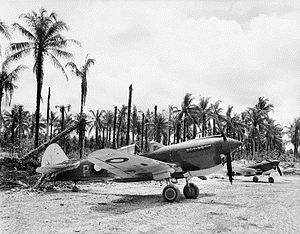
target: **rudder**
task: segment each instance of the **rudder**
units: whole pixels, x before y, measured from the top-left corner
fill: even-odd
[[[68,160],[68,158],[64,152],[58,144],[54,143],[47,147],[42,157],[41,163],[41,167],[48,165],[54,165],[62,162]]]

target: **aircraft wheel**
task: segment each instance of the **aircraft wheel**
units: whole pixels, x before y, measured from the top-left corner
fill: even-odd
[[[269,177],[268,179],[269,183],[274,183],[274,178],[273,177]]]
[[[172,185],[167,185],[163,190],[162,196],[163,194],[163,199],[168,202],[171,202],[178,201],[180,197],[180,192],[178,188],[176,186]]]
[[[193,183],[189,183],[187,186],[186,184],[183,190],[184,196],[188,199],[195,199],[197,198],[199,194],[199,190],[198,186],[197,186]]]
[[[73,192],[78,192],[79,190],[80,189],[76,186],[73,186],[72,189]]]
[[[253,182],[258,182],[259,180],[257,176],[254,176],[253,178]]]

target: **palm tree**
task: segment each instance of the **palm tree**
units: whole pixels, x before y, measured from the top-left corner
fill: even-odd
[[[199,103],[198,107],[197,107],[199,111],[200,119],[200,124],[202,124],[202,137],[204,137],[208,134],[207,131],[207,124],[208,124],[211,111],[211,107],[209,106],[209,102],[210,98],[208,97],[201,97]]]
[[[24,110],[24,107],[21,105],[17,105],[16,107],[18,111],[18,124],[16,128],[16,132],[18,133],[19,144],[19,148],[20,146],[21,140],[26,132],[28,132],[30,128],[30,115],[29,111]]]
[[[216,135],[217,133],[217,126],[218,124],[219,131],[223,131],[219,128],[222,128],[221,123],[225,118],[221,113],[222,113],[223,109],[219,106],[221,102],[220,99],[213,104],[211,104],[211,111],[210,115],[213,120],[213,135]]]
[[[15,141],[16,130],[18,119],[18,106],[16,105],[14,105],[10,112],[6,111],[4,113],[4,124],[8,130],[9,129],[10,129],[11,137],[11,147],[15,146],[14,145]],[[13,147],[12,149],[13,152]]]
[[[108,110],[109,111],[104,111],[103,122],[106,129],[106,139],[105,144],[107,148],[110,144],[111,138],[111,132],[113,125],[113,123],[114,115],[112,111]],[[103,140],[104,142],[104,139]]]
[[[138,120],[137,109],[136,105],[133,105],[133,108],[131,118],[131,126],[132,138],[132,142],[136,141],[135,140],[135,136],[138,132],[138,124],[139,124]]]
[[[10,71],[8,69],[8,62],[6,61],[5,60],[2,64],[2,66],[0,72],[0,127],[2,123],[2,105],[1,105],[4,93],[6,96],[6,100],[8,105],[12,104],[11,103],[12,96],[14,91],[17,87],[14,83],[15,82],[19,79],[19,73],[28,67],[21,65],[17,66],[14,70]]]
[[[282,137],[282,128],[279,124],[275,124],[275,120],[271,119],[272,118],[267,118],[266,120],[266,124],[264,127],[265,136],[263,139],[263,143],[265,144],[265,148],[267,152],[267,156],[269,155],[269,151],[271,151],[275,149],[281,151],[282,149],[282,142],[283,144]]]
[[[55,128],[59,126],[59,122],[58,117],[56,114],[56,112],[50,111],[49,121],[50,129],[50,138],[51,140],[54,134],[55,134],[55,130],[58,131],[58,128]]]
[[[161,142],[163,136],[164,142],[165,145],[167,142],[168,129],[169,129],[168,119],[163,116],[163,114],[159,113],[155,119],[154,120],[154,121],[147,123],[147,126],[149,126],[149,133],[148,131],[149,137],[151,140],[153,137],[156,142]],[[154,137],[155,135],[155,139]]]
[[[266,114],[266,117],[271,110],[272,112],[274,107],[273,104],[268,104],[269,100],[268,99],[263,97],[259,97],[258,99],[258,103],[255,106],[255,108],[262,111],[265,116]]]
[[[123,141],[122,143],[123,139],[121,135],[121,142],[119,142],[120,136],[123,132],[124,134],[125,127],[126,129],[125,123],[126,125],[125,120],[125,118],[127,110],[127,106],[123,105],[122,105],[121,109],[119,111],[118,117],[118,121],[117,132],[116,139],[117,149],[119,146],[123,146]]]
[[[81,79],[81,103],[80,112],[82,115],[83,111],[83,108],[85,104],[86,100],[87,90],[87,74],[91,65],[94,65],[95,61],[95,59],[88,58],[88,55],[86,55],[86,57],[84,65],[79,69],[75,63],[73,62],[68,62],[66,65],[66,67],[70,67],[73,74]]]
[[[1,20],[0,18],[0,33],[4,35],[5,37],[9,39],[10,37],[10,31],[8,26],[2,21]]]
[[[289,123],[291,124],[288,126],[288,130],[286,132],[288,136],[291,140],[289,141],[293,144],[294,148],[294,160],[295,162],[298,156],[298,150],[300,143],[300,117],[296,118],[295,118],[293,123]]]
[[[49,58],[57,68],[61,70],[67,79],[67,76],[63,67],[57,58],[58,57],[68,59],[72,57],[72,54],[64,50],[70,41],[79,45],[79,42],[72,39],[66,39],[60,34],[64,31],[68,31],[68,27],[66,23],[60,20],[57,20],[57,15],[53,12],[48,15],[45,9],[41,8],[39,13],[34,12],[26,14],[21,14],[20,18],[24,19],[27,25],[27,29],[18,23],[13,24],[14,28],[21,32],[21,34],[29,41],[12,43],[8,46],[11,53],[9,60],[18,60],[31,53],[32,52],[34,60],[34,65],[33,69],[36,76],[37,87],[36,88],[36,108],[35,133],[34,148],[38,147],[39,123],[40,123],[39,119],[41,95],[44,75],[44,62],[46,58]]]
[[[96,112],[92,110],[88,111],[90,112],[91,124],[89,130],[89,135],[94,129],[95,133],[95,139],[96,143],[95,145],[96,149],[99,149],[100,147],[99,135],[103,125],[101,118],[104,112],[102,109],[100,112],[99,108]]]
[[[177,128],[177,142],[179,142],[179,137],[180,139],[179,132],[180,132],[179,130],[181,127],[181,122],[183,118],[183,141],[185,141],[186,137],[187,124],[187,120],[188,118],[192,120],[194,123],[195,125],[195,120],[193,117],[193,113],[195,113],[196,109],[196,105],[192,104],[192,102],[194,98],[192,98],[192,94],[188,93],[186,93],[184,97],[184,99],[181,105],[181,110],[177,110],[176,112],[179,112],[178,117],[179,120]]]

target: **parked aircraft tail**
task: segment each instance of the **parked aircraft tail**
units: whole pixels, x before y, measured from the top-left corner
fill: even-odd
[[[41,163],[41,167],[45,166],[54,165],[62,162],[68,160],[68,158],[64,152],[58,144],[54,143],[47,147],[42,157]]]

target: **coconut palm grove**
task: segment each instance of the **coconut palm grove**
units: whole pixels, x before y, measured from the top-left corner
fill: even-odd
[[[69,28],[68,24],[62,21],[55,12],[48,12],[44,9],[28,13],[22,14],[15,24],[9,25],[5,23],[5,19],[0,19],[0,36],[9,42],[8,48],[1,47],[3,61],[0,73],[0,143],[1,151],[14,157],[17,169],[21,165],[29,170],[39,166],[39,157],[42,153],[45,146],[55,142],[59,144],[70,158],[81,158],[98,149],[105,148],[117,148],[131,144],[136,144],[140,152],[148,152],[148,142],[155,140],[165,145],[173,144],[197,138],[220,134],[222,130],[230,137],[241,141],[244,143],[234,155],[234,159],[260,160],[267,159],[276,159],[295,162],[299,161],[300,123],[300,116],[296,118],[287,126],[282,126],[270,117],[270,113],[276,108],[267,97],[252,97],[258,101],[254,106],[245,108],[242,113],[234,113],[234,107],[230,105],[226,109],[221,108],[222,100],[211,102],[211,97],[203,97],[197,98],[201,93],[193,94],[186,92],[181,102],[176,106],[149,106],[147,111],[142,111],[130,100],[134,93],[132,85],[128,84],[128,100],[124,100],[124,104],[107,110],[101,109],[88,110],[84,108],[88,91],[87,87],[89,72],[98,61],[87,55],[83,64],[75,64],[72,53],[68,52],[68,45],[81,46],[80,42],[75,39],[64,38]],[[46,66],[52,69],[58,69],[69,82],[76,80],[72,76],[81,80],[81,92],[78,96],[78,102],[81,108],[77,114],[71,113],[71,105],[65,105],[51,106],[51,87],[43,87],[43,81],[50,78],[45,71]],[[31,69],[36,79],[36,99],[31,101],[37,106],[34,112],[25,109],[22,103],[10,106],[15,90],[23,87],[18,87],[18,81],[22,76],[22,72],[27,69]],[[13,33],[21,33],[23,41],[19,42],[10,41]],[[33,67],[27,67],[21,64],[24,57],[33,60]],[[47,102],[47,114],[43,116],[40,109],[41,101]],[[48,97],[41,97],[41,88],[48,89]],[[69,61],[62,64],[61,59]],[[158,113],[158,107],[164,110]],[[46,59],[53,63],[45,63]]]

